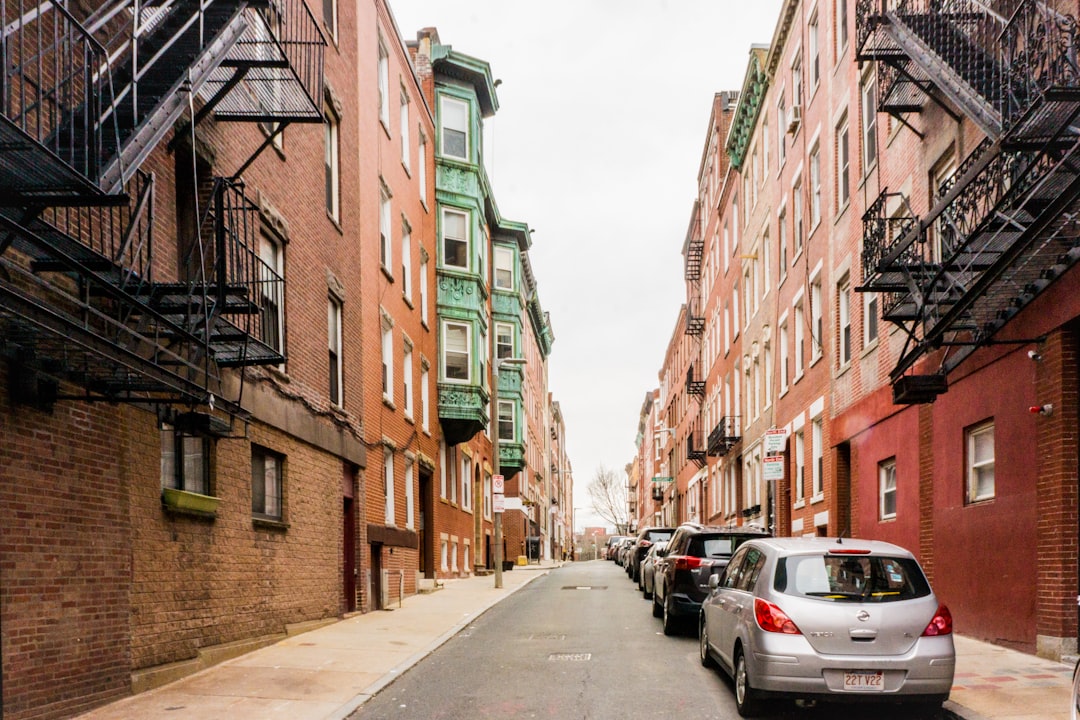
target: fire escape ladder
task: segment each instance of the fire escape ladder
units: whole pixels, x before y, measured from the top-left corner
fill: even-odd
[[[699,467],[703,467],[706,463],[707,453],[702,434],[696,422],[692,427],[690,432],[687,436],[686,442],[687,454],[687,460],[696,463]]]
[[[701,302],[697,293],[691,292],[686,306],[685,327],[685,334],[692,336],[700,336],[704,333],[705,325],[705,320],[703,312],[700,308]]]
[[[695,379],[695,369],[694,364],[690,364],[687,371],[685,382],[686,391],[690,395],[696,395],[702,397],[705,395],[706,387],[706,380]]]

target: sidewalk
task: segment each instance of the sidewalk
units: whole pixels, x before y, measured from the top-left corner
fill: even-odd
[[[432,593],[405,598],[401,608],[358,615],[278,642],[162,687],[108,705],[81,716],[79,720],[238,720],[344,720],[369,698],[468,625],[490,607],[560,564],[518,566],[503,574],[504,588],[496,590],[492,576],[443,581],[444,588]],[[1070,720],[1071,666],[956,635],[957,665],[952,695],[945,707],[953,716],[965,720]]]

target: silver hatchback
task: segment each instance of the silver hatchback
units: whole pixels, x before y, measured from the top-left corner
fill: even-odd
[[[890,543],[852,539],[804,538],[771,538],[750,540],[740,547],[723,573],[710,579],[710,594],[703,603],[699,619],[701,660],[706,667],[717,663],[733,677],[737,708],[743,717],[755,716],[769,697],[808,700],[902,702],[920,706],[919,714],[937,714],[950,692],[955,664],[951,614],[935,595],[913,554]]]

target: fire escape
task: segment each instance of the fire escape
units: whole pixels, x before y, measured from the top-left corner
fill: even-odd
[[[705,328],[705,320],[702,309],[701,286],[702,260],[704,253],[704,244],[700,201],[695,201],[688,230],[684,253],[685,263],[684,275],[687,283],[686,334],[697,339],[697,357],[700,359],[704,351],[700,340]],[[700,467],[704,467],[706,460],[705,446],[701,432],[698,428],[704,409],[704,398],[706,391],[706,379],[695,377],[695,362],[688,366],[685,382],[685,389],[688,397],[697,396],[698,400],[696,418],[686,439],[687,445],[687,460],[695,463]]]
[[[1058,3],[1035,0],[859,0],[857,4],[857,59],[877,63],[880,109],[905,122],[932,100],[951,113],[955,107],[985,132],[986,137],[938,189],[927,213],[918,217],[905,196],[885,189],[864,215],[863,291],[881,293],[882,315],[906,331],[906,344],[891,377],[896,403],[930,402],[947,388],[947,375],[980,347],[1002,342],[1031,342],[1033,338],[997,337],[1000,330],[1080,259],[1077,219],[1080,208],[1080,130],[1075,125],[1080,106],[1080,74],[1076,17],[1056,9]],[[912,371],[919,360],[940,350],[940,368],[926,375]]]
[[[48,410],[60,399],[217,408],[239,416],[243,382],[227,379],[224,369],[280,363],[284,280],[260,254],[260,211],[245,195],[239,173],[291,122],[322,123],[322,59],[325,40],[303,0],[112,0],[86,14],[73,3],[1,0],[3,65],[0,81],[0,353],[8,362],[13,400]],[[172,254],[155,247],[155,177],[140,168],[151,152],[177,128],[177,140],[209,117],[265,123],[267,139],[232,177],[194,176],[186,189],[177,175],[178,195],[188,190],[193,200],[189,217],[178,217],[178,232],[175,264],[161,261]],[[174,142],[174,152],[196,164],[194,140],[188,148]]]
[[[739,418],[735,416],[727,416],[721,418],[717,425],[709,434],[706,449],[708,455],[719,457],[727,455],[731,448],[741,440],[741,435],[739,429]]]

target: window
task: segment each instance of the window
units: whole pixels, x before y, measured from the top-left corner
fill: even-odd
[[[448,479],[447,474],[448,463],[447,458],[448,453],[446,444],[440,441],[439,446],[440,489],[440,498],[445,499],[447,498]]]
[[[405,472],[405,491],[406,513],[406,529],[415,529],[415,512],[414,463],[411,459],[406,459]]]
[[[739,291],[738,286],[736,283],[732,289],[732,308],[733,312],[732,316],[733,324],[733,338],[737,338],[739,333]]]
[[[835,41],[835,60],[838,64],[843,57],[843,53],[846,48],[848,39],[848,11],[846,2],[837,2],[835,6],[836,16]]]
[[[968,503],[973,503],[993,499],[995,495],[995,465],[994,426],[992,422],[987,422],[966,430],[967,497]]]
[[[800,430],[794,433],[795,461],[795,483],[796,501],[800,502],[805,500],[805,444],[803,431]]]
[[[823,429],[822,420],[820,417],[814,419],[811,424],[812,430],[812,469],[813,495],[815,500],[820,499],[823,493]]]
[[[846,274],[838,284],[837,295],[837,303],[839,328],[838,337],[838,365],[843,366],[851,361],[851,341],[850,296],[850,283],[849,278]]]
[[[426,361],[422,357],[421,382],[420,390],[421,392],[421,423],[422,429],[426,432],[430,432],[430,418],[429,407],[430,403],[429,376],[429,371],[426,365]]]
[[[411,243],[411,228],[408,222],[403,219],[402,228],[402,281],[403,297],[411,306],[412,294],[411,269],[412,262]]]
[[[337,11],[337,0],[323,0],[323,21],[332,39],[336,42],[337,34],[337,24],[338,20]]]
[[[777,227],[778,235],[778,282],[782,282],[786,277],[788,270],[788,262],[787,221],[786,208],[782,208],[778,217],[778,223]]]
[[[951,256],[956,232],[953,226],[945,220],[946,214],[942,213],[929,229],[930,247],[932,257],[935,262],[940,262]],[[936,163],[930,174],[930,208],[934,207],[946,193],[946,186],[951,185],[951,181],[957,169],[955,156],[951,150]]]
[[[514,442],[516,438],[515,428],[514,407],[513,401],[500,400],[498,410],[498,435],[500,441]]]
[[[449,267],[468,269],[468,247],[469,243],[468,230],[469,214],[457,210],[443,209],[442,217],[443,223],[443,265]]]
[[[762,249],[760,266],[762,278],[761,283],[761,298],[767,297],[771,284],[771,256],[770,239],[767,227],[763,232],[762,241]]]
[[[500,359],[514,357],[514,325],[507,323],[495,323],[496,339],[496,357]]]
[[[876,79],[872,74],[864,79],[861,89],[862,121],[862,154],[863,174],[867,174],[876,162],[877,154],[876,119],[877,109],[877,95]]]
[[[420,133],[418,144],[418,183],[421,202],[426,209],[427,206],[427,140],[424,134]]]
[[[491,519],[493,511],[492,486],[492,475],[486,472],[485,471],[484,476],[483,491],[484,495],[483,500],[483,515],[485,519]]]
[[[391,197],[388,188],[383,184],[381,189],[380,200],[380,263],[384,271],[392,275],[391,218]]]
[[[409,100],[403,87],[400,96],[400,138],[401,162],[407,171],[410,167],[410,119]]]
[[[783,87],[778,94],[777,109],[777,145],[778,167],[783,167],[786,161],[787,148],[786,143],[787,126],[788,122]]]
[[[383,466],[384,484],[384,517],[386,525],[395,525],[395,501],[394,478],[394,459],[393,450],[388,447],[384,449],[384,462]]]
[[[874,292],[862,292],[863,302],[863,341],[864,347],[870,345],[876,341],[878,336],[878,294]]]
[[[821,219],[821,185],[820,162],[820,148],[816,143],[810,153],[809,160],[810,186],[811,198],[810,196],[811,231],[818,225]]]
[[[807,30],[808,38],[809,68],[808,66],[810,93],[812,97],[820,82],[820,63],[819,24],[816,11],[809,21]]]
[[[793,60],[791,67],[792,89],[792,104],[793,108],[798,107],[802,109],[803,96],[802,85],[802,57],[800,52]],[[796,123],[797,121],[793,111],[792,123]],[[799,130],[797,125],[794,132]]]
[[[836,161],[837,171],[836,184],[837,212],[841,210],[848,204],[850,197],[849,170],[850,163],[848,118],[846,112],[836,129]]]
[[[798,256],[801,253],[805,237],[803,201],[801,182],[797,180],[793,187],[792,194],[793,238],[793,258]]]
[[[259,306],[260,333],[259,338],[262,342],[276,351],[283,354],[284,347],[283,340],[284,329],[282,308],[283,298],[283,282],[284,268],[282,246],[275,237],[265,230],[260,234],[259,247],[259,255],[263,265],[260,269],[258,302]]]
[[[780,389],[782,393],[786,391],[790,380],[789,375],[789,333],[787,321],[783,320],[780,326],[779,342],[780,346]]]
[[[406,339],[403,360],[403,391],[404,395],[403,404],[403,411],[406,418],[412,419],[414,411],[413,398],[413,358],[412,345]]]
[[[811,284],[810,310],[811,314],[811,357],[815,360],[820,357],[822,353],[823,329],[823,320],[822,291],[820,279],[814,279]]]
[[[340,302],[331,296],[328,301],[328,335],[329,357],[329,399],[334,405],[343,406],[342,358],[341,354],[342,332],[342,308]]]
[[[461,457],[461,470],[460,474],[461,490],[460,494],[461,498],[461,507],[466,510],[470,510],[472,505],[471,490],[472,466],[472,461],[471,457],[463,453]]]
[[[494,257],[495,265],[494,269],[495,275],[495,288],[512,290],[514,286],[513,279],[513,268],[514,258],[513,251],[508,248],[500,247],[496,247],[494,251]]]
[[[252,484],[252,512],[254,516],[275,520],[282,519],[282,480],[283,460],[282,456],[265,449],[252,445],[251,452]]]
[[[324,154],[325,176],[325,198],[327,211],[330,217],[336,222],[340,222],[340,174],[339,123],[338,119],[331,107],[328,105],[324,107]]]
[[[444,96],[440,97],[440,113],[442,125],[442,144],[441,149],[442,155],[465,160],[469,160],[469,105],[461,100]]]
[[[426,327],[429,322],[428,291],[428,264],[426,252],[425,253],[422,248],[421,252],[420,275],[419,279],[420,285],[420,300],[421,322]]]
[[[447,381],[470,382],[470,326],[462,323],[444,322],[443,327],[444,342],[443,347],[443,376]]]
[[[801,301],[794,306],[794,345],[793,349],[794,357],[794,379],[797,380],[802,376],[804,368],[805,348],[805,316],[802,303]]]
[[[896,462],[894,458],[879,464],[878,470],[879,482],[879,519],[885,520],[896,517]]]
[[[206,495],[210,495],[210,441],[207,437],[188,434],[176,430],[173,425],[163,424],[161,430],[161,457],[160,478],[162,487]]]
[[[389,60],[388,53],[380,36],[378,47],[378,68],[377,66],[378,80],[379,118],[381,123],[388,132],[390,127],[389,86]]]

